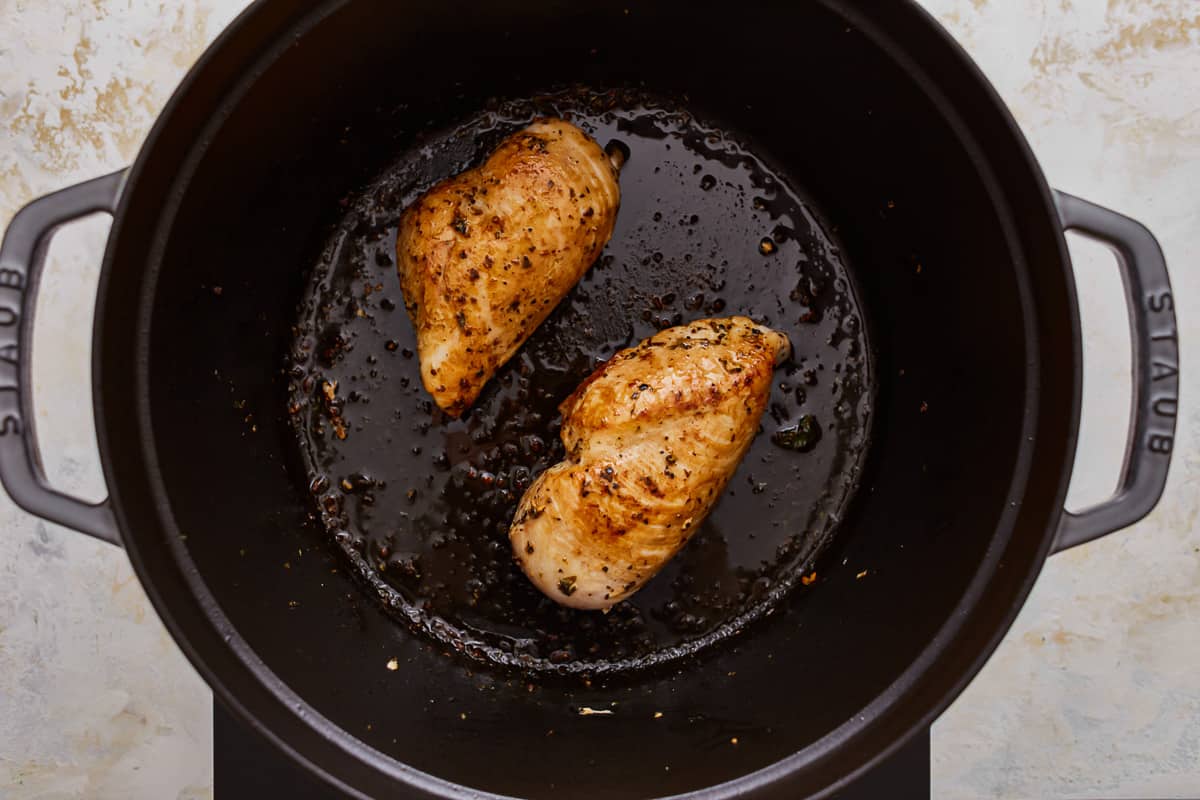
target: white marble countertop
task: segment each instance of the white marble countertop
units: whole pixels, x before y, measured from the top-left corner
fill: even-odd
[[[1200,291],[1200,1],[1180,0],[922,0],[982,66],[1016,115],[1053,185],[1136,217],[1158,234],[1170,265],[1183,346],[1183,403],[1172,471],[1165,497],[1151,517],[1123,532],[1050,559],[1012,631],[982,673],[933,729],[933,791],[938,798],[1200,797],[1200,428],[1192,397],[1200,395],[1199,318],[1190,315]],[[16,800],[83,798],[206,798],[212,796],[211,695],[158,622],[122,551],[29,517],[0,495],[0,797]],[[186,0],[170,5],[131,0],[65,0],[59,3],[0,0],[0,227],[26,200],[127,164],[180,77],[223,26],[245,5],[244,0]],[[68,228],[55,240],[35,333],[37,418],[54,481],[71,492],[103,497],[90,410],[89,341],[95,282],[108,221],[98,218]],[[1117,271],[1103,248],[1072,240],[1085,327],[1085,395],[1083,427],[1070,504],[1077,508],[1112,491],[1122,452],[1128,405],[1128,330]]]

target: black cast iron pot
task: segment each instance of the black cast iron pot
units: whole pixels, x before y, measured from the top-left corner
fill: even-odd
[[[303,764],[349,792],[376,797],[775,797],[826,796],[930,723],[975,674],[1006,631],[1049,554],[1127,526],[1149,513],[1162,492],[1170,458],[1178,380],[1173,306],[1162,251],[1139,223],[1049,188],[1014,122],[976,67],[914,3],[859,0],[726,4],[555,1],[294,3],[266,0],[246,10],[205,54],[166,107],[132,168],[35,200],[11,221],[0,258],[0,329],[5,375],[0,397],[0,476],[13,499],[31,513],[124,546],[158,613],[222,702]],[[486,103],[566,84],[639,87],[679,98],[748,138],[806,192],[837,229],[857,278],[872,335],[877,388],[873,436],[861,487],[811,590],[793,593],[775,613],[689,663],[609,681],[528,681],[450,657],[385,616],[320,544],[307,487],[295,465],[281,366],[311,250],[343,198],[409,145],[415,128],[454,123]],[[109,500],[90,506],[53,491],[42,476],[32,423],[27,351],[42,254],[55,227],[96,210],[114,215],[98,293],[94,335],[94,407]],[[1134,342],[1133,417],[1119,490],[1109,501],[1076,515],[1063,510],[1078,426],[1081,374],[1080,320],[1063,232],[1069,228],[1111,245],[1124,278]],[[256,418],[253,433],[231,406],[230,384]],[[617,713],[581,716],[584,706]]]

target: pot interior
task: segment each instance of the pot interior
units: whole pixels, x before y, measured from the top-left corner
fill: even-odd
[[[798,753],[789,796],[819,789],[878,752],[878,741],[835,759],[830,748],[877,724],[897,735],[914,720],[886,719],[898,679],[923,655],[936,654],[935,634],[955,615],[972,580],[992,574],[1013,525],[1009,505],[1022,491],[1024,426],[1033,412],[1028,263],[1058,255],[1049,238],[1039,256],[1018,232],[1022,214],[996,186],[997,169],[1029,170],[1012,147],[983,158],[974,131],[947,104],[934,78],[889,53],[850,4],[793,3],[708,12],[687,4],[529,2],[392,4],[358,1],[325,7],[279,37],[256,71],[229,76],[218,121],[200,132],[158,224],[142,384],[161,484],[155,499],[183,570],[205,586],[234,633],[307,707],[378,752],[362,756],[374,766],[328,767],[359,787],[378,786],[389,759],[472,789],[529,797],[647,797],[687,792],[736,779]],[[470,118],[491,104],[570,86],[632,89],[680,99],[695,116],[722,124],[776,166],[835,232],[857,284],[874,351],[875,399],[873,434],[858,495],[817,565],[818,582],[789,594],[770,615],[693,659],[633,675],[534,679],[453,657],[390,618],[352,573],[318,521],[288,419],[287,358],[309,269],[344,209],[338,202],[359,192],[423,136]],[[1029,577],[1046,530],[1031,522],[1022,529],[1029,557],[1008,579],[1018,585]],[[889,35],[931,36],[928,23],[910,10],[895,16]],[[146,534],[133,532],[130,550],[162,547]],[[741,526],[749,536],[764,519],[747,507]],[[393,314],[397,335],[409,336],[407,319]],[[614,713],[580,715],[583,707]]]
[[[398,621],[441,646],[480,663],[535,675],[599,677],[678,664],[736,635],[768,613],[797,586],[813,585],[812,564],[834,536],[858,481],[867,444],[872,401],[870,347],[853,278],[835,234],[781,175],[734,135],[700,119],[674,101],[624,89],[598,92],[578,88],[495,105],[458,126],[422,135],[375,179],[350,197],[314,262],[298,311],[289,372],[288,405],[315,510],[346,563]],[[535,589],[516,563],[506,532],[522,493],[548,467],[564,458],[558,407],[593,371],[619,351],[669,326],[730,314],[746,315],[789,336],[794,355],[774,373],[760,433],[693,541],[643,590],[603,614],[567,609]],[[625,194],[614,235],[594,265],[460,419],[439,413],[422,385],[415,340],[396,275],[396,231],[401,211],[435,181],[484,160],[500,139],[545,115],[563,116],[627,155],[620,175]],[[775,441],[802,426],[810,433],[802,448],[788,449]]]

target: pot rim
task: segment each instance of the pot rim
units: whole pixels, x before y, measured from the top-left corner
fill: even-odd
[[[134,453],[118,456],[112,423],[120,416],[131,430],[149,431],[150,413],[140,388],[135,409],[106,402],[104,357],[109,348],[122,348],[106,310],[109,279],[122,244],[123,224],[138,197],[138,185],[155,165],[156,148],[197,86],[233,46],[259,34],[251,29],[276,26],[276,37],[250,61],[255,65],[221,93],[242,91],[285,45],[277,31],[305,32],[350,0],[335,0],[314,11],[286,14],[280,24],[267,17],[284,4],[255,0],[220,33],[188,72],[159,115],[130,170],[120,198],[102,265],[93,335],[93,386],[100,456],[112,503],[134,570],[171,635],[220,700],[243,722],[307,769],[344,792],[360,797],[396,781],[425,798],[502,797],[448,781],[408,766],[358,740],[311,707],[264,664],[226,618],[187,556],[173,522],[152,446],[144,432]],[[1008,497],[1021,499],[1033,468],[1058,476],[1051,503],[1038,512],[1022,504],[1007,508],[992,539],[988,555],[960,600],[960,609],[894,682],[850,720],[797,753],[740,778],[675,797],[702,800],[764,796],[769,791],[795,790],[804,784],[803,772],[821,762],[841,776],[810,796],[827,798],[895,752],[942,713],[981,669],[1008,630],[1037,578],[1057,531],[1072,466],[1079,423],[1082,350],[1078,307],[1070,261],[1051,190],[1014,118],[977,65],[931,15],[911,0],[904,0],[891,10],[932,36],[990,112],[1002,120],[1004,136],[1024,161],[1025,175],[1040,201],[1037,213],[1052,228],[1059,270],[1069,304],[1071,386],[1065,427],[1060,417],[1057,459],[1041,454],[1051,436],[1038,436],[1039,363],[1034,352],[1027,360],[1027,403],[1018,458]],[[992,582],[1019,516],[1036,515],[1044,532],[1028,567],[987,636],[962,645],[963,631]],[[143,503],[158,521],[158,539],[168,541],[170,555],[148,553],[134,542],[130,500]],[[909,70],[921,71],[897,45],[871,25],[869,19],[834,0],[820,2],[850,20],[892,58],[907,61]],[[953,677],[923,695],[917,715],[896,708],[938,666]],[[167,598],[160,589],[161,569],[173,570],[194,601],[186,607]],[[1027,279],[1021,282],[1027,340],[1037,342],[1038,312]],[[148,318],[129,323],[125,332],[136,343],[150,327]],[[134,470],[151,488],[149,504],[144,490],[124,492],[122,486],[139,486],[125,470]],[[953,643],[969,650],[950,667],[940,663]],[[165,217],[178,198],[156,199]],[[152,282],[138,305],[145,315]],[[855,763],[848,769],[837,768],[836,756]],[[975,144],[964,123],[959,125],[966,142]],[[943,112],[954,113],[946,98],[939,98]],[[288,728],[287,739],[274,731]],[[185,172],[185,162],[173,174]]]

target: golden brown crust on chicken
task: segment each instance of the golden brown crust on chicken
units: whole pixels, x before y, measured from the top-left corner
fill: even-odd
[[[457,417],[470,406],[495,371],[506,362],[590,267],[612,234],[619,203],[618,169],[595,141],[571,124],[559,119],[542,119],[504,140],[484,164],[437,184],[406,209],[400,220],[397,242],[398,269],[406,307],[415,327],[423,384],[445,412]]]
[[[563,605],[584,609],[605,609],[637,592],[688,540],[714,506],[753,439],[769,397],[774,367],[791,354],[787,337],[743,317],[699,321],[666,330],[614,356],[587,379],[561,406],[566,459],[543,473],[524,494],[509,531],[515,557],[528,577],[542,592]]]

